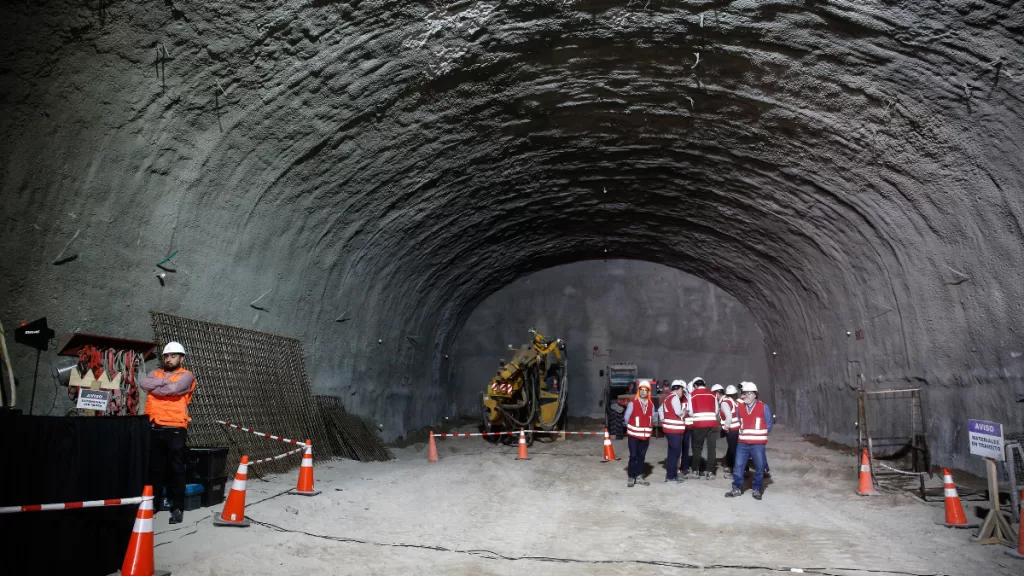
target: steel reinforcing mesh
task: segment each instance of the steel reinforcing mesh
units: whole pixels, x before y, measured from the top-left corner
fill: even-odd
[[[198,384],[188,411],[192,419],[188,429],[188,445],[193,446],[228,446],[229,452],[224,474],[232,476],[243,453],[254,460],[274,456],[291,449],[291,445],[220,426],[215,420],[224,420],[258,431],[298,440],[312,439],[315,462],[335,457],[323,419],[313,396],[303,354],[301,341],[268,333],[180,317],[151,311],[155,335],[161,346],[173,340],[183,344],[187,352],[185,367],[195,374]],[[261,464],[259,473],[283,472],[299,467],[301,455]]]

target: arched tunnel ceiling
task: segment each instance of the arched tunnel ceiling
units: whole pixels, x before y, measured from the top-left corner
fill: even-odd
[[[665,263],[719,284],[751,308],[772,348],[777,411],[801,429],[843,440],[854,431],[828,422],[849,420],[852,373],[863,372],[871,385],[916,384],[930,387],[935,417],[949,402],[1005,420],[1022,418],[1010,404],[1020,387],[1022,226],[1024,50],[1024,3],[1018,2],[570,0],[436,2],[161,2],[17,4],[3,18],[3,193],[14,215],[3,245],[44,245],[55,253],[76,228],[87,227],[84,242],[141,267],[177,246],[190,246],[191,267],[161,292],[147,283],[118,289],[129,302],[297,335],[307,341],[316,387],[348,394],[371,385],[384,393],[354,395],[348,403],[385,423],[390,437],[432,422],[445,406],[446,352],[472,307],[505,284],[533,270],[580,259],[617,257]],[[70,323],[87,320],[144,330],[139,320],[52,302],[40,290],[106,296],[110,284],[49,268],[48,256],[4,251],[16,298],[3,311],[6,319],[25,307],[63,307]],[[961,454],[955,423],[936,424],[936,450],[946,456]],[[256,319],[247,305],[266,286],[275,289],[271,311]],[[60,222],[58,234],[41,234],[39,221]]]

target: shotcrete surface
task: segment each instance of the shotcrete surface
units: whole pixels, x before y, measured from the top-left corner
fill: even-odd
[[[219,507],[187,512],[184,525],[168,527],[165,513],[156,515],[156,566],[180,576],[286,576],[362,574],[617,574],[712,574],[718,576],[750,576],[794,568],[827,568],[830,575],[855,576],[867,573],[1007,576],[1020,574],[1020,566],[997,546],[981,546],[968,542],[969,533],[940,527],[944,509],[892,493],[870,498],[856,496],[856,468],[851,457],[813,445],[779,426],[773,432],[768,451],[773,476],[760,503],[749,496],[726,500],[727,479],[690,480],[679,486],[663,484],[665,440],[653,439],[647,461],[652,467],[649,487],[626,488],[625,442],[614,442],[620,462],[600,463],[602,444],[599,436],[533,444],[528,461],[515,461],[515,446],[493,446],[478,438],[439,440],[440,462],[428,463],[423,444],[397,450],[398,460],[386,463],[331,462],[315,469],[318,497],[276,495],[294,486],[293,474],[256,480],[250,468],[246,516],[287,531],[257,524],[245,529],[212,527],[209,517]]]
[[[441,421],[457,402],[449,355],[463,323],[485,297],[534,270],[594,258],[640,259],[672,266],[721,286],[751,311],[773,356],[774,410],[800,430],[851,444],[857,373],[869,388],[921,387],[933,462],[981,472],[981,462],[968,454],[966,419],[981,418],[1024,429],[1024,348],[1020,330],[1024,320],[1024,0],[505,0],[240,0],[107,0],[8,1],[0,18],[0,317],[6,326],[47,315],[58,330],[150,338],[149,309],[302,338],[316,391],[341,395],[350,409],[379,423],[387,440]],[[18,406],[27,408],[34,353],[16,345],[14,363],[22,387]],[[164,280],[155,264],[177,251]]]

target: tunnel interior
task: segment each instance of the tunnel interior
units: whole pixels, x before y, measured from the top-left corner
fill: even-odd
[[[450,355],[461,327],[486,297],[532,272],[587,259],[632,259],[662,264],[706,280],[732,295],[750,311],[765,340],[775,413],[799,431],[851,443],[857,373],[873,388],[921,387],[934,461],[972,470],[965,439],[966,418],[984,418],[1020,428],[1024,344],[1020,337],[1024,152],[1024,7],[1019,0],[945,2],[535,0],[427,2],[296,0],[87,2],[9,3],[2,21],[3,66],[0,70],[3,225],[0,315],[5,323],[45,315],[60,329],[150,337],[147,310],[159,310],[302,338],[315,390],[343,396],[351,409],[381,423],[386,440],[435,423],[458,404]],[[19,379],[28,380],[34,356],[14,350]],[[176,251],[174,272],[157,279],[155,263]]]
[[[529,342],[531,328],[546,337],[563,339],[568,388],[567,409],[569,418],[605,421],[608,366],[617,363],[636,365],[639,377],[667,384],[678,379],[689,383],[699,376],[709,384],[738,385],[745,381],[757,382],[759,397],[770,403],[774,393],[768,377],[768,361],[761,334],[751,313],[726,292],[708,282],[660,264],[640,261],[602,259],[573,263],[535,272],[497,291],[475,308],[460,330],[453,348],[451,381],[455,397],[455,417],[480,423],[482,396],[501,362],[510,360],[513,350]]]

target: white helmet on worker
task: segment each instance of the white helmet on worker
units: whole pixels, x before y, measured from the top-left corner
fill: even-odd
[[[735,385],[728,385],[725,390],[725,394],[728,395],[734,395],[738,393],[738,391]]]
[[[741,383],[741,388],[742,392],[758,392],[757,386],[752,382],[747,381]]]
[[[678,380],[678,379],[671,382],[670,389],[673,390],[680,388],[686,388],[686,383],[682,380]]]
[[[173,354],[179,354],[184,355],[187,353],[181,343],[175,342],[170,342],[163,348],[162,355]]]
[[[699,377],[695,377],[693,381],[691,381],[691,387],[702,386],[706,386],[706,383],[703,378]]]
[[[724,387],[720,384],[714,384],[711,389],[712,392],[721,391],[725,392],[724,391]]]
[[[649,380],[643,379],[645,380],[640,380],[638,384],[638,388],[641,387],[645,387],[649,389],[650,391],[651,387],[651,383]]]

